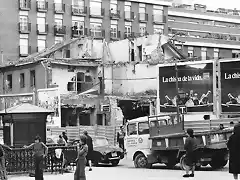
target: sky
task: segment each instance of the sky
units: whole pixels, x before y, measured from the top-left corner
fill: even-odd
[[[236,8],[236,9],[240,10],[240,0],[181,0],[184,2],[193,2],[193,4],[200,4],[207,5],[207,8],[210,9],[224,8],[228,9],[232,9]]]

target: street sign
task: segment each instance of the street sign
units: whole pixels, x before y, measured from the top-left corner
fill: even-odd
[[[185,106],[179,106],[179,110],[180,114],[187,114],[187,107]]]

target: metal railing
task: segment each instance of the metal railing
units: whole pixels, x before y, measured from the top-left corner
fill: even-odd
[[[30,150],[22,148],[15,148],[11,151],[5,151],[5,161],[6,167],[8,174],[28,173],[34,171],[34,155],[32,150]],[[61,170],[62,162],[62,161],[57,159],[56,157],[55,150],[58,149],[62,149],[62,151],[67,162],[68,167],[72,167],[73,168],[76,164],[75,165],[75,160],[77,157],[77,147],[75,146],[50,146],[48,150],[48,154],[44,161],[44,170],[48,172],[52,172],[59,171]]]

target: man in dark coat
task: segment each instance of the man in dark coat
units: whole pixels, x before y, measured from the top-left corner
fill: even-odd
[[[234,179],[237,180],[238,178],[238,174],[240,174],[240,141],[239,142],[240,136],[240,124],[238,124],[234,126],[233,134],[230,137],[228,141],[227,146],[229,150],[229,173],[233,174]]]
[[[91,138],[86,130],[84,130],[83,134],[85,135],[87,139],[88,153],[86,157],[87,160],[89,165],[89,171],[92,171],[92,167],[93,153],[93,142],[92,138]]]

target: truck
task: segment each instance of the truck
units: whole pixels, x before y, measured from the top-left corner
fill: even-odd
[[[184,144],[187,137],[186,132],[186,128],[191,128],[195,131],[195,136],[198,142],[198,160],[197,167],[210,165],[214,169],[224,167],[228,161],[228,150],[226,144],[229,137],[233,132],[233,128],[218,128],[220,124],[229,126],[231,121],[238,123],[238,118],[230,118],[233,117],[239,117],[240,113],[240,83],[237,81],[240,77],[240,60],[212,60],[192,62],[179,62],[157,65],[157,86],[156,113],[153,115],[142,117],[128,121],[126,125],[125,147],[126,147],[127,158],[132,159],[136,168],[150,168],[153,164],[162,163],[171,168],[179,163],[182,169],[186,169]]]
[[[173,168],[176,164],[180,163],[180,167],[183,169],[186,169],[184,144],[187,137],[186,130],[184,127],[184,122],[182,119],[178,122],[176,118],[176,114],[164,114],[162,115],[141,117],[127,122],[126,127],[125,146],[128,159],[132,159],[136,168],[151,168],[153,164],[160,163],[165,164],[169,168]],[[214,169],[222,168],[227,164],[228,160],[228,150],[226,144],[227,140],[232,133],[233,129],[227,128],[222,130],[218,129],[208,130],[200,132],[195,132],[195,136],[197,140],[198,144],[198,148],[197,152],[198,156],[198,160],[197,167],[210,165]],[[238,120],[234,119],[236,121]]]

